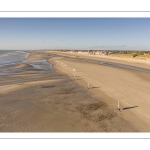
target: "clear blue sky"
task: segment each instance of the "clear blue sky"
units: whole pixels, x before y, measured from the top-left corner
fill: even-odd
[[[96,50],[94,49],[119,50],[150,50],[150,18],[0,18],[0,50],[23,50],[54,49],[91,49]]]

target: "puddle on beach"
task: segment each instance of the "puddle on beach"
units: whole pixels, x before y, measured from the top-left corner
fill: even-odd
[[[84,58],[83,60],[93,63],[100,64],[101,65],[113,67],[122,68],[133,70],[144,72],[150,73],[150,69],[147,69],[139,67],[133,66],[122,64],[110,62],[104,61],[97,61],[89,59]]]
[[[45,59],[42,59],[38,60],[28,60],[22,61],[25,63],[40,63],[47,62],[47,60]]]
[[[101,65],[109,66],[122,68],[134,70],[144,72],[149,72],[150,74],[150,70],[148,69],[138,67],[134,66],[127,65],[123,64],[116,63],[106,62],[99,62],[100,66]]]
[[[54,70],[52,69],[52,65],[50,63],[46,62],[43,62],[39,64],[30,64],[34,69],[43,70],[50,70],[48,71],[52,70],[50,71]]]

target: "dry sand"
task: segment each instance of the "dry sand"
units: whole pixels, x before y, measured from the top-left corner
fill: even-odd
[[[118,101],[120,102],[121,108],[131,108],[129,109],[125,109],[122,111],[117,113],[120,117],[128,121],[139,131],[145,132],[150,130],[150,120],[149,116],[150,112],[149,105],[150,107],[150,96],[149,92],[150,86],[149,81],[150,83],[150,75],[149,73],[132,70],[112,67],[100,65],[89,63],[82,58],[89,58],[95,60],[99,60],[113,62],[130,65],[140,67],[142,67],[146,69],[150,69],[150,65],[148,61],[144,62],[139,60],[133,61],[127,59],[123,60],[106,57],[85,56],[80,54],[75,54],[61,53],[65,58],[61,57],[60,61],[67,65],[67,67],[63,67],[63,72],[68,72],[71,76],[72,72],[72,68],[76,68],[77,71],[76,74],[77,77],[75,82],[80,85],[86,88],[88,83],[90,83],[90,87],[95,87],[89,90],[90,94],[97,98],[97,99],[102,100],[108,104],[114,111],[117,106]],[[61,70],[62,66],[58,69]],[[83,79],[78,79],[78,77]]]
[[[27,62],[14,67],[13,69],[23,69],[19,73],[7,75],[0,79],[0,84],[1,88],[0,95],[0,131],[3,132],[134,132],[138,131],[142,132],[146,131],[150,131],[149,111],[150,101],[149,91],[150,87],[150,78],[148,73],[99,65],[87,62],[80,59],[89,56],[85,56],[56,52],[51,52],[32,52],[30,56],[26,59],[30,60],[47,59],[53,64],[54,71],[44,71],[33,69]],[[120,110],[121,112],[116,110],[118,99],[120,103],[121,108],[129,108],[131,109]],[[75,80],[72,75],[73,68],[75,68]],[[137,63],[136,66],[144,66],[146,64]],[[101,58],[90,57],[92,59],[100,59]],[[87,82],[90,86],[90,89],[87,88]],[[113,61],[121,62],[121,60],[114,60]],[[127,64],[132,62],[123,62]],[[110,58],[106,60],[112,61]],[[138,106],[138,107],[130,108],[134,106]],[[149,64],[145,66],[148,68]],[[10,68],[3,68],[6,70]]]

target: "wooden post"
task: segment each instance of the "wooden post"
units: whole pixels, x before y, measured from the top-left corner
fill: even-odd
[[[75,73],[73,71],[73,76],[75,79]]]
[[[116,110],[117,110],[121,111],[119,103],[119,100],[118,102],[118,106]]]
[[[88,89],[90,89],[90,86],[88,82]]]

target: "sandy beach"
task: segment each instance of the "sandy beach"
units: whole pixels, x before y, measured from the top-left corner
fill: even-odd
[[[37,51],[33,51],[27,59],[27,62],[14,66],[13,69],[21,69],[21,71],[17,73],[6,75],[0,79],[0,84],[1,88],[0,95],[0,132],[150,132],[150,118],[149,114],[150,98],[149,92],[150,86],[150,73],[123,68],[101,65],[87,60],[88,59],[96,61],[104,61],[129,65],[143,68],[150,69],[150,64],[147,62],[113,58],[92,56],[66,53],[53,51],[45,51],[41,52]],[[33,68],[30,64],[30,61],[37,60],[41,60],[43,59],[48,60],[54,69],[42,70]],[[116,110],[119,100],[121,111]],[[5,66],[4,70],[10,69]],[[75,78],[72,76],[74,71]]]

